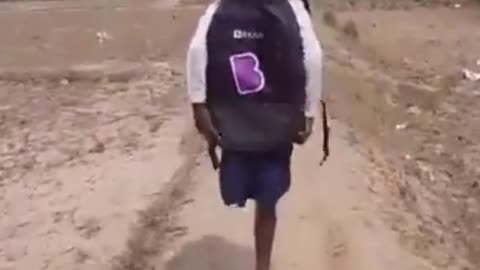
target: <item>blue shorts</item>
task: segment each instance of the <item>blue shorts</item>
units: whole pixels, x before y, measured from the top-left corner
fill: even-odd
[[[222,198],[225,204],[229,206],[235,205],[240,207],[244,207],[248,199],[253,199],[258,203],[265,207],[275,207],[280,198],[287,192],[290,186],[290,160],[293,148],[292,146],[288,146],[269,152],[242,152],[225,150],[222,154],[222,158],[220,168],[220,187]]]

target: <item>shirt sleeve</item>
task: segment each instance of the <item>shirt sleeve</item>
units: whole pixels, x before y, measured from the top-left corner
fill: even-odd
[[[311,19],[302,1],[300,0],[289,0],[290,4],[296,16],[300,29],[300,33],[302,40],[304,52],[304,63],[306,70],[306,91],[305,114],[308,117],[315,117],[318,111],[319,99],[322,99],[322,84],[323,54],[322,49],[315,33]]]
[[[214,14],[218,7],[218,3],[216,2],[210,4],[204,14],[200,18],[196,29],[190,43],[187,54],[186,68],[187,86],[188,95],[192,103],[204,103],[206,100],[206,69],[208,60],[207,49],[207,34]]]

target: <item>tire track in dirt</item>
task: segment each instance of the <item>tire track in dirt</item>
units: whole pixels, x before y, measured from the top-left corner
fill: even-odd
[[[190,190],[190,185],[194,176],[205,148],[202,140],[194,129],[192,124],[188,124],[178,147],[178,151],[183,160],[181,165],[174,172],[172,178],[167,185],[159,194],[156,194],[158,198],[151,203],[147,208],[139,213],[138,220],[136,224],[132,226],[126,249],[123,253],[112,260],[111,270],[133,270],[156,269],[150,262],[150,259],[161,255],[166,247],[173,241],[186,233],[186,228],[176,222],[177,218],[176,214],[186,205],[192,202],[187,195]],[[158,104],[165,111],[173,110],[180,111],[189,111],[183,105],[185,98],[180,89],[172,89],[169,93],[162,97]],[[182,121],[186,114],[182,113],[172,118],[168,121]],[[191,123],[187,119],[186,123]]]
[[[180,225],[175,225],[176,217],[176,212],[180,210],[183,206],[192,202],[186,198],[192,177],[198,164],[199,157],[203,150],[200,143],[195,141],[195,134],[191,131],[187,131],[182,140],[182,145],[180,145],[180,152],[184,156],[182,165],[176,169],[171,181],[169,185],[159,194],[157,199],[146,209],[140,213],[138,224],[132,228],[131,236],[127,244],[127,250],[122,254],[113,260],[112,270],[133,270],[156,269],[149,263],[149,259],[162,253],[166,246],[175,238],[181,236],[185,233],[185,227]]]
[[[339,270],[348,269],[348,265],[346,265],[348,261],[349,253],[349,247],[342,228],[335,224],[330,226],[328,229],[327,236],[327,243],[328,243],[326,252],[327,252],[329,260],[328,264],[333,269]]]

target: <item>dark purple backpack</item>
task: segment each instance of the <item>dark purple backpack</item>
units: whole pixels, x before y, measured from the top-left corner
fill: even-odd
[[[207,35],[208,60],[207,71],[207,104],[213,116],[214,122],[222,137],[221,148],[242,151],[266,151],[292,143],[295,136],[304,126],[304,112],[306,76],[302,40],[295,14],[287,0],[256,1],[252,0],[222,0],[213,16]]]

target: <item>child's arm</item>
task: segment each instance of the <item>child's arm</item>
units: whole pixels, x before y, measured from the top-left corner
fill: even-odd
[[[318,39],[316,35],[310,15],[310,7],[307,0],[290,0],[295,13],[300,27],[300,31],[303,41],[305,66],[307,74],[306,91],[305,114],[307,118],[307,128],[306,132],[311,132],[311,124],[309,129],[308,123],[313,124],[313,120],[318,111],[318,107],[319,99],[322,106],[322,122],[324,135],[323,150],[324,154],[323,163],[329,155],[329,137],[330,129],[329,129],[326,103],[322,95],[323,56],[323,53]]]
[[[207,33],[213,16],[217,8],[217,3],[214,3],[209,5],[209,6],[204,14],[199,20],[197,27],[190,43],[187,55],[187,61],[186,65],[187,75],[187,83],[188,93],[193,109],[193,113],[196,129],[203,135],[210,145],[215,145],[218,141],[218,136],[213,124],[210,113],[206,105],[206,93],[207,89],[206,80],[206,71],[208,58],[207,51]]]

